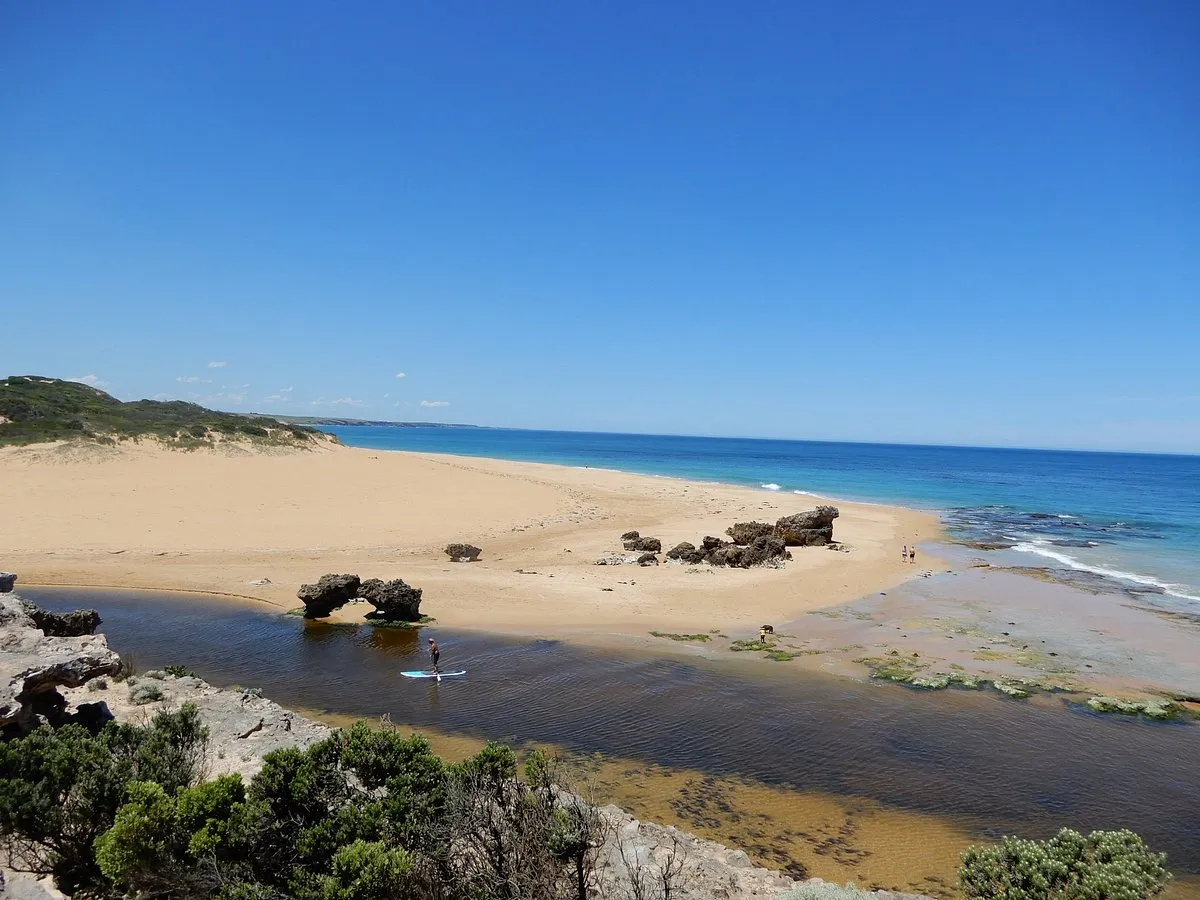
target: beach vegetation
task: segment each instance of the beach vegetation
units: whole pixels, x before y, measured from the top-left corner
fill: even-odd
[[[493,743],[462,763],[448,764],[432,753],[425,739],[356,724],[306,749],[284,748],[267,754],[261,771],[246,783],[237,773],[198,782],[195,749],[205,738],[193,706],[175,714],[160,714],[149,727],[108,725],[97,737],[74,725],[55,731],[45,727],[0,749],[0,839],[27,870],[54,876],[59,888],[92,895],[172,898],[296,898],[300,900],[375,900],[432,897],[448,900],[588,897],[606,826],[596,806],[573,792],[557,759],[532,751],[521,772],[513,749]]]
[[[297,438],[310,439],[319,435],[318,430],[301,425],[282,423],[272,418],[214,411],[190,402],[142,400],[123,402],[100,390],[85,384],[36,376],[12,376],[0,380],[0,417],[6,420],[0,427],[0,446],[33,444],[65,440],[84,440],[97,443],[112,443],[117,440],[153,439],[181,449],[212,448],[211,434],[257,443],[295,445]]]
[[[1166,854],[1152,852],[1137,834],[1127,830],[1093,832],[1086,836],[1070,829],[1063,829],[1049,840],[1037,841],[1008,837],[995,846],[973,846],[962,854],[958,885],[967,900],[1143,900],[1157,895],[1165,889],[1171,877],[1165,866]]]
[[[24,737],[0,743],[0,839],[14,869],[53,876],[58,887],[65,892],[108,886],[95,856],[94,843],[115,823],[118,811],[126,801],[128,786],[135,782],[153,783],[169,796],[196,783],[208,737],[195,706],[187,704],[177,712],[160,712],[145,726],[109,724],[96,736],[80,725],[70,724],[55,730],[45,725]]]
[[[143,705],[163,700],[165,695],[161,686],[152,682],[140,679],[130,679],[130,701],[136,705]]]
[[[181,665],[167,665],[163,670],[166,675],[177,678],[188,677],[188,676],[195,677],[195,673],[187,669]]]
[[[821,883],[816,882],[801,884],[781,896],[780,900],[871,900],[874,896],[872,892],[861,889],[852,883],[848,883],[843,886],[833,883]]]
[[[651,636],[659,637],[681,642],[707,642],[711,640],[711,633],[706,633],[685,634],[671,633],[667,633],[656,631],[650,631]]]

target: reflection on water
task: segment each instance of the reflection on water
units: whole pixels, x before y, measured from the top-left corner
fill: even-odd
[[[436,630],[444,665],[465,668],[466,679],[413,683],[397,673],[426,665],[422,634],[413,631],[325,626],[186,595],[43,588],[23,591],[51,609],[96,606],[114,649],[135,654],[140,668],[184,664],[215,684],[255,685],[283,705],[357,716],[380,716],[445,732],[557,745],[579,752],[640,760],[666,771],[691,770],[695,776],[724,776],[748,785],[781,786],[794,795],[839,797],[875,816],[903,812],[928,814],[953,823],[958,832],[992,837],[1011,832],[1041,838],[1060,828],[1131,828],[1167,854],[1174,870],[1200,872],[1200,728],[1104,717],[1051,704],[1009,702],[969,692],[922,693],[768,667],[753,680],[708,662],[689,663],[591,651],[551,641],[523,641]],[[797,845],[817,840],[794,835]]]

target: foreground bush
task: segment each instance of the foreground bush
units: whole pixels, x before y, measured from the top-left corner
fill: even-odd
[[[960,888],[969,900],[1143,900],[1161,893],[1171,877],[1165,868],[1165,854],[1151,852],[1137,835],[1130,831],[1096,831],[1086,836],[1069,829],[1064,829],[1046,842],[1007,838],[1000,845],[970,848],[963,854],[959,877]]]
[[[260,772],[246,785],[237,774],[195,784],[205,736],[193,706],[174,714],[160,713],[149,727],[109,725],[96,737],[76,726],[41,730],[0,747],[0,838],[23,870],[52,875],[63,890],[166,900],[407,900],[585,900],[594,881],[595,857],[602,840],[600,816],[593,806],[559,789],[563,774],[541,753],[532,753],[520,780],[514,751],[495,743],[461,764],[446,765],[421,738],[374,730],[361,723],[308,748],[288,748],[269,753]]]
[[[14,867],[42,875],[53,875],[60,888],[68,892],[105,883],[94,854],[94,842],[112,826],[132,782],[146,782],[171,795],[196,780],[208,737],[194,705],[185,705],[179,712],[157,714],[148,727],[109,724],[96,736],[77,724],[53,730],[45,726],[18,740],[0,742],[0,838],[11,855]]]

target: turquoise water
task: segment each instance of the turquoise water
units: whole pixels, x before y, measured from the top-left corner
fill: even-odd
[[[895,445],[469,428],[366,426],[324,427],[352,447],[456,454],[602,468],[756,487],[765,490],[899,504],[939,511],[956,537],[1004,544],[1029,556],[1030,564],[1074,568],[1113,578],[1156,596],[1163,605],[1195,609],[1200,603],[1200,457],[1163,455]]]

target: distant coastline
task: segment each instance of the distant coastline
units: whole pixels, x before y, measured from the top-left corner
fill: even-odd
[[[249,416],[272,418],[282,423],[290,425],[319,426],[323,425],[334,426],[354,426],[419,428],[475,429],[489,427],[469,424],[425,422],[408,422],[385,420],[374,420],[336,417],[317,417],[281,415],[269,413],[248,413]]]

